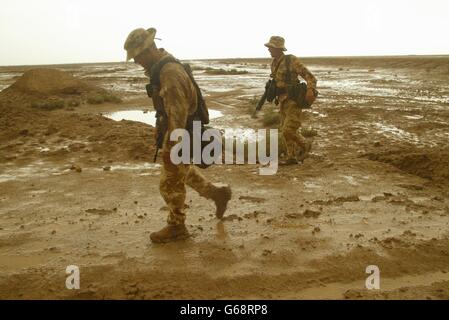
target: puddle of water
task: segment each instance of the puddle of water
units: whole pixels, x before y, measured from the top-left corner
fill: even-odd
[[[388,135],[393,136],[400,139],[407,140],[416,143],[420,142],[416,135],[410,133],[396,127],[397,126],[380,123],[374,123],[374,126],[378,128],[379,129],[378,133],[382,133]]]
[[[425,197],[410,197],[411,198],[409,199],[415,203],[423,203],[430,200],[429,198]]]
[[[359,199],[362,201],[371,201],[375,198],[377,197],[381,197],[385,195],[381,193],[378,194],[367,195],[363,195],[359,196]]]
[[[309,112],[315,115],[316,115],[321,118],[324,118],[329,117],[325,114],[321,113],[317,111],[307,111],[305,112]]]
[[[318,185],[312,182],[304,182],[304,184],[305,188],[310,189],[321,189],[321,186]]]
[[[51,149],[47,147],[43,147],[39,146],[38,148],[39,152],[44,153],[51,151],[49,150]]]
[[[151,111],[147,112],[142,110],[125,110],[127,111],[122,111],[104,114],[104,116],[115,121],[120,121],[124,120],[133,121],[144,123],[155,127],[156,123],[156,111]],[[209,115],[211,120],[214,119],[219,118],[223,116],[222,112],[217,110],[209,109]]]
[[[42,161],[38,161],[23,167],[7,169],[0,175],[0,183],[9,181],[27,179],[39,177],[47,177],[47,176],[63,174],[71,170],[63,170],[60,168],[52,166],[48,166]]]
[[[354,177],[350,176],[341,175],[343,176],[340,176],[346,180],[348,184],[355,186],[359,185],[359,183],[357,183]]]
[[[413,120],[419,120],[424,118],[424,116],[418,115],[412,115],[408,116],[404,116],[405,118]]]
[[[156,118],[155,117],[156,113],[155,111],[147,112],[140,110],[126,110],[128,111],[124,111],[114,112],[109,114],[105,114],[104,116],[115,121],[120,121],[124,120],[140,122],[151,125],[151,126],[155,127],[156,122]]]

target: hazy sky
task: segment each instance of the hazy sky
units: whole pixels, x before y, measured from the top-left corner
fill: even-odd
[[[138,27],[155,27],[162,41],[157,44],[182,59],[201,58],[255,57],[269,56],[264,45],[272,34],[286,37],[286,45],[290,52],[299,56],[428,54],[449,54],[449,0],[338,0],[287,0],[258,1],[238,0],[204,0],[176,1],[128,0],[124,1],[88,0],[0,0],[0,65],[43,64],[121,61],[125,59],[123,44],[129,32]]]

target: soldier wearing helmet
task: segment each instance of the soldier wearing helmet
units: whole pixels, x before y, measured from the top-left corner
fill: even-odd
[[[157,91],[153,91],[153,101],[162,101],[165,114],[167,118],[167,130],[163,140],[162,154],[163,166],[159,190],[169,209],[169,214],[166,227],[161,230],[150,235],[151,240],[155,243],[163,243],[188,238],[189,233],[185,225],[186,216],[185,211],[186,185],[190,186],[202,196],[215,202],[217,218],[222,218],[232,195],[230,187],[226,185],[212,184],[202,175],[198,168],[192,165],[181,164],[177,165],[173,164],[170,158],[170,150],[176,144],[169,139],[172,130],[186,128],[187,120],[189,116],[196,112],[198,100],[197,89],[182,65],[178,63],[170,62],[162,64],[165,59],[174,58],[163,49],[158,49],[154,41],[157,29],[151,28],[147,29],[136,29],[130,33],[123,48],[127,51],[127,61],[132,59],[144,68],[147,75],[151,75],[155,67],[163,65],[159,73],[160,86]]]

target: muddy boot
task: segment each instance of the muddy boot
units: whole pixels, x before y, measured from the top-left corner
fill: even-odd
[[[229,185],[224,185],[226,186],[216,187],[215,189],[212,193],[211,198],[215,203],[216,207],[216,216],[218,219],[222,219],[227,208],[227,205],[229,201],[230,201],[232,197],[232,193],[231,189]]]
[[[280,164],[282,166],[286,166],[297,165],[298,163],[298,161],[296,159],[292,158],[289,159],[284,161],[281,161]]]
[[[299,163],[300,162],[303,163],[305,159],[307,159],[312,148],[312,142],[310,141],[306,141],[305,144],[304,148],[301,148],[300,153],[299,151],[297,159]]]
[[[174,241],[182,240],[187,238],[190,236],[186,227],[184,224],[180,224],[182,225],[169,225],[157,232],[152,233],[150,236],[151,241],[154,243],[166,243]]]

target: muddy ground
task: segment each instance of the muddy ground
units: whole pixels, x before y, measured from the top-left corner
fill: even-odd
[[[312,155],[302,165],[280,168],[275,176],[259,176],[257,165],[213,166],[203,172],[212,181],[232,184],[234,196],[224,219],[220,222],[215,218],[213,204],[201,198],[192,190],[188,190],[188,225],[193,237],[187,241],[163,245],[152,245],[148,235],[165,225],[167,210],[158,190],[160,164],[153,164],[153,129],[149,125],[132,121],[115,121],[104,117],[116,111],[153,110],[144,92],[145,79],[141,70],[134,65],[116,64],[55,66],[92,85],[103,87],[122,97],[123,103],[82,104],[50,111],[27,106],[19,99],[0,99],[0,299],[71,299],[427,299],[449,299],[449,146],[449,57],[391,57],[386,58],[324,58],[303,60],[319,80],[320,97],[311,110],[304,112],[304,127],[316,130]],[[263,114],[252,120],[248,111],[269,75],[268,60],[240,60],[192,61],[197,79],[204,90],[210,108],[223,113],[211,123],[218,128],[263,128]],[[2,67],[0,71],[0,90],[14,83],[28,67]],[[80,267],[81,289],[73,291],[65,289],[66,269],[70,264]],[[366,267],[374,264],[380,268],[380,290],[368,291],[365,286]],[[205,67],[246,70],[242,75],[206,75]]]

